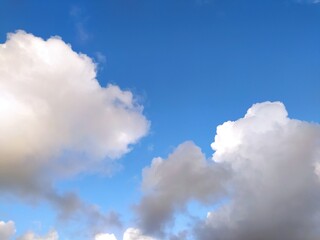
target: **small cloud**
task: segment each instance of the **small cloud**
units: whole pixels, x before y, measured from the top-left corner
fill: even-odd
[[[14,235],[16,231],[15,227],[15,223],[13,221],[3,222],[5,221],[0,221],[0,239],[3,240],[10,240],[13,235]]]
[[[102,53],[98,51],[96,52],[95,53],[95,58],[99,64],[106,64],[107,60],[106,56]]]

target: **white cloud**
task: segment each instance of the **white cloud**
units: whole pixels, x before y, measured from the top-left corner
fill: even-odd
[[[170,234],[166,235],[161,232],[174,217],[174,213],[186,211],[185,207],[192,199],[204,204],[213,202],[223,193],[224,201],[219,203],[220,207],[210,212],[205,220],[194,220],[194,225],[189,235],[198,240],[215,240],[226,239],[249,240],[318,240],[320,236],[319,224],[320,220],[320,183],[319,179],[320,153],[320,128],[319,124],[290,119],[283,103],[279,102],[265,102],[252,105],[243,118],[233,121],[228,121],[217,127],[217,133],[214,141],[211,145],[214,151],[212,164],[207,163],[205,158],[200,149],[190,142],[181,145],[165,160],[161,158],[155,158],[150,167],[144,169],[142,185],[145,191],[140,204],[136,208],[141,229],[149,234],[160,234],[161,238],[170,237]]]
[[[36,234],[32,232],[28,232],[26,233],[22,236],[17,238],[17,240],[59,240],[59,236],[57,232],[54,230],[50,230],[46,235],[42,236],[36,235]]]
[[[96,66],[88,56],[73,51],[70,46],[57,37],[53,37],[45,40],[22,31],[9,34],[6,42],[0,46],[0,191],[16,195],[26,200],[32,200],[45,199],[51,202],[62,211],[70,212],[85,209],[86,214],[97,216],[101,215],[96,207],[85,204],[75,195],[70,193],[62,196],[55,191],[52,186],[56,180],[83,172],[90,171],[104,171],[107,167],[109,160],[121,157],[131,149],[131,145],[135,143],[148,132],[149,123],[142,113],[143,107],[137,104],[133,95],[130,91],[123,91],[118,86],[112,85],[101,87],[96,79]]]
[[[135,143],[148,132],[148,122],[142,114],[142,107],[136,104],[132,93],[128,91],[123,91],[114,85],[109,85],[105,88],[101,87],[95,78],[96,74],[95,66],[91,59],[83,54],[78,54],[60,39],[56,37],[45,40],[19,30],[16,34],[9,34],[7,43],[0,45],[0,127],[1,131],[0,142],[1,185],[17,185],[21,183],[37,181],[42,172],[50,169],[51,173],[45,172],[47,179],[55,170],[60,174],[69,174],[85,170],[97,161],[107,158],[119,158],[130,150],[129,145]],[[64,166],[60,168],[59,161],[63,161]]]
[[[95,240],[117,240],[114,234],[103,233],[99,233],[101,234],[97,234],[95,237]]]
[[[266,102],[253,105],[244,117],[233,122],[226,122],[217,128],[217,134],[212,146],[215,151],[213,158],[216,162],[230,164],[232,178],[228,181],[230,201],[218,210],[210,212],[206,220],[196,228],[196,238],[202,240],[212,239],[267,240],[282,240],[286,239],[295,240],[314,240],[319,239],[320,187],[316,172],[316,166],[320,159],[320,125],[287,118],[287,112],[283,104],[279,102]]]
[[[10,240],[12,236],[13,236],[16,231],[14,222],[13,221],[3,222],[5,221],[0,221],[0,239],[3,240]]]
[[[142,234],[141,230],[140,230],[136,228],[128,228],[125,232],[123,236],[123,240],[156,240],[156,239]]]

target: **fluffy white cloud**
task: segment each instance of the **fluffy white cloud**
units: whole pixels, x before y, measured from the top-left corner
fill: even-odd
[[[13,221],[3,222],[5,221],[0,221],[0,239],[3,240],[10,240],[12,236],[13,236],[16,230],[15,229],[15,225]]]
[[[9,34],[6,42],[0,46],[0,191],[17,195],[23,199],[32,200],[45,199],[50,201],[66,215],[74,210],[84,209],[85,213],[94,216],[101,216],[96,207],[84,204],[77,196],[71,193],[60,195],[53,188],[54,182],[58,179],[86,171],[102,171],[107,168],[108,160],[118,158],[129,151],[131,146],[147,133],[150,124],[142,114],[143,107],[137,104],[131,92],[121,90],[118,86],[112,85],[101,87],[96,79],[96,66],[88,56],[74,52],[69,45],[64,42],[58,37],[54,37],[44,40],[22,31]]]
[[[136,228],[128,228],[125,232],[123,236],[123,240],[156,240],[156,239],[142,234],[141,230],[140,230]]]
[[[117,240],[114,234],[103,233],[99,233],[101,234],[97,234],[95,237],[95,240]]]
[[[227,177],[227,173],[223,167],[214,163],[207,161],[205,156],[197,146],[191,142],[185,142],[177,147],[173,153],[167,159],[157,158],[153,159],[151,166],[144,169],[142,186],[145,193],[140,203],[135,207],[139,217],[139,222],[143,230],[147,232],[163,234],[163,230],[172,218],[175,212],[185,210],[186,204],[191,200],[195,200],[205,204],[211,203],[221,197],[224,191],[223,182]]]
[[[209,213],[206,221],[199,225],[196,230],[197,239],[228,239],[251,240],[257,239],[266,240],[282,240],[286,239],[295,240],[314,240],[319,239],[320,187],[315,165],[320,161],[320,128],[318,124],[304,122],[288,118],[286,109],[281,102],[266,102],[253,105],[244,117],[234,122],[226,122],[217,128],[217,134],[212,146],[215,151],[213,158],[216,162],[229,164],[232,177],[228,183],[230,191],[230,201],[218,210]]]
[[[22,236],[17,238],[17,240],[59,240],[59,236],[57,232],[54,230],[50,230],[46,235],[42,236],[36,235],[36,234],[32,232],[28,232],[26,233]]]
[[[17,34],[8,34],[8,40],[0,46],[0,128],[2,132],[0,140],[1,163],[9,165],[33,161],[31,165],[40,165],[47,161],[51,161],[67,151],[71,151],[97,158],[117,158],[129,151],[128,146],[134,143],[147,133],[148,123],[141,113],[142,107],[136,104],[131,92],[120,90],[118,86],[110,85],[105,88],[101,87],[95,78],[96,74],[95,65],[90,58],[83,54],[78,54],[72,50],[70,46],[57,37],[45,40],[18,30]]]

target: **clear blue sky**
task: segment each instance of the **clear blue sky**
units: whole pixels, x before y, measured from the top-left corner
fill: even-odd
[[[209,159],[213,153],[211,147],[217,126],[228,120],[235,120],[241,117],[252,104],[265,101],[280,101],[284,103],[289,113],[289,117],[315,122],[320,122],[320,3],[304,0],[136,0],[52,1],[0,0],[0,43],[6,42],[6,34],[20,29],[44,39],[58,35],[65,42],[71,45],[74,51],[84,53],[98,62],[98,71],[97,78],[101,86],[112,83],[132,92],[144,107],[143,113],[151,123],[148,135],[132,146],[132,151],[117,160],[114,172],[111,177],[104,177],[94,174],[81,174],[71,179],[54,183],[58,191],[76,190],[85,202],[97,204],[105,211],[113,210],[120,213],[127,227],[133,222],[132,204],[137,203],[141,197],[140,186],[142,169],[150,164],[152,159],[159,156],[166,158],[176,146],[188,139],[196,143]],[[14,220],[18,235],[29,229],[39,233],[45,233],[52,227],[58,230],[61,237],[69,235],[62,225],[57,226],[55,209],[46,202],[30,203],[5,195],[1,195],[0,221]]]

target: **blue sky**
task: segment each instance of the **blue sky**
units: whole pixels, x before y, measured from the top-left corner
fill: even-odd
[[[0,10],[0,43],[7,42],[7,34],[20,30],[46,40],[52,36],[58,36],[66,43],[71,45],[74,52],[86,54],[97,63],[97,80],[103,88],[112,83],[133,94],[143,112],[139,112],[151,126],[135,136],[135,141],[128,141],[131,152],[123,153],[110,163],[108,154],[104,154],[108,175],[104,176],[94,170],[82,171],[67,178],[61,178],[50,182],[59,194],[66,192],[76,192],[85,203],[98,205],[105,213],[111,211],[120,215],[122,226],[107,226],[100,231],[115,234],[120,240],[124,229],[137,226],[145,234],[161,239],[170,237],[170,227],[163,232],[153,232],[139,224],[141,216],[135,212],[133,205],[141,206],[143,197],[141,187],[143,181],[142,168],[151,167],[152,158],[159,157],[165,159],[183,142],[190,140],[201,149],[208,160],[215,151],[210,146],[216,134],[216,127],[229,120],[234,121],[243,117],[252,104],[268,101],[278,101],[283,102],[290,118],[319,123],[320,88],[320,5],[317,1],[279,0],[144,0],[46,1],[2,0]],[[94,239],[79,232],[85,223],[78,223],[76,218],[69,220],[66,227],[57,217],[57,211],[49,199],[26,200],[18,194],[6,190],[1,194],[0,219],[5,222],[12,220],[15,224],[16,233],[12,240],[29,230],[43,236],[52,228],[59,232],[60,239]],[[214,209],[224,196],[209,204],[197,201],[197,197],[190,196],[185,204],[195,201],[189,207],[195,218],[205,218],[207,209]],[[180,231],[194,220],[179,220],[173,231]],[[178,218],[188,218],[186,211],[177,210],[174,215]],[[65,159],[74,156],[72,151],[66,153]],[[60,164],[64,165],[64,156],[60,156]],[[4,76],[0,76],[0,81],[5,81]],[[190,239],[200,239],[200,235]]]

